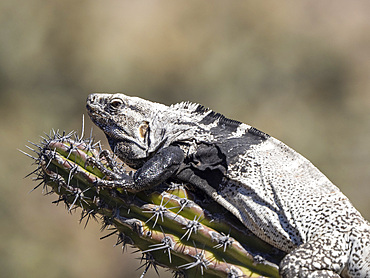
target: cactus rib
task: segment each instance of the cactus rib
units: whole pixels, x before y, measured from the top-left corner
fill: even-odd
[[[91,137],[84,139],[73,133],[54,131],[42,139],[41,144],[31,144],[37,148],[28,148],[36,153],[36,157],[28,154],[36,163],[38,168],[30,174],[36,175],[35,180],[42,181],[33,190],[43,185],[43,192],[57,194],[58,198],[54,203],[64,202],[69,212],[81,208],[80,222],[85,221],[86,226],[90,219],[96,219],[100,216],[104,229],[114,229],[106,236],[117,235],[117,244],[124,249],[127,244],[137,247],[142,255],[143,276],[152,267],[156,270],[158,265],[174,270],[174,277],[184,276],[223,277],[279,277],[277,265],[284,254],[255,237],[234,217],[223,208],[213,202],[190,186],[172,183],[164,183],[150,191],[133,194],[119,188],[107,188],[96,185],[99,179],[108,180],[130,170],[115,160],[108,150],[103,150],[99,142],[95,142]]]

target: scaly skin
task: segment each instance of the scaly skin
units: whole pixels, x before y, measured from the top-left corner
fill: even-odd
[[[246,124],[231,120],[200,105],[187,102],[168,106],[121,94],[91,94],[87,100],[87,108],[92,121],[104,131],[111,147],[119,158],[137,170],[133,176],[125,175],[108,182],[102,180],[100,185],[108,187],[118,187],[134,193],[149,188],[169,179],[189,183],[205,192],[215,201],[231,212],[250,230],[261,239],[281,250],[288,253],[280,265],[280,272],[283,277],[360,277],[370,277],[370,225],[352,205],[348,199],[314,166],[305,158],[278,140]]]

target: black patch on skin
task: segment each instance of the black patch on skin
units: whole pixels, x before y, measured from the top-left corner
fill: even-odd
[[[177,176],[184,181],[191,182],[198,181],[194,184],[205,183],[217,190],[221,184],[224,177],[225,177],[227,168],[225,155],[222,153],[220,149],[213,145],[201,144],[196,153],[185,159],[184,164]]]
[[[227,118],[223,115],[219,113],[212,111],[206,115],[200,122],[200,124],[204,124],[207,125],[212,123],[217,120],[219,121],[218,125],[221,126],[225,126],[227,129],[228,127],[237,128],[241,123],[241,122]],[[206,111],[205,112],[209,111],[209,110],[203,107],[202,109]],[[199,107],[194,111],[198,111]]]
[[[218,125],[219,126],[213,128],[216,135],[222,133],[223,137],[217,139],[218,143],[213,144],[201,143],[196,153],[185,159],[184,164],[179,172],[178,176],[181,180],[200,185],[205,183],[217,190],[221,189],[223,179],[226,177],[228,165],[233,165],[239,160],[240,156],[245,154],[250,149],[252,145],[256,145],[260,144],[266,140],[265,138],[251,133],[245,133],[242,137],[230,138],[226,136],[230,133],[218,132],[223,127]],[[228,132],[232,132],[233,125],[228,125],[224,128],[229,128]]]
[[[244,134],[240,137],[228,138],[221,138],[217,144],[222,153],[226,156],[228,165],[232,165],[239,160],[241,155],[245,155],[250,148],[254,145],[262,144],[267,138],[248,132]]]
[[[230,136],[230,135],[238,130],[239,124],[229,123],[222,122],[220,121],[217,126],[210,129],[211,133],[211,134],[215,134],[219,135],[221,134],[224,136]]]
[[[219,119],[218,117],[219,123],[218,121],[217,126],[210,128],[210,133],[213,134],[217,136],[229,137],[232,133],[236,132],[241,123],[236,121],[232,120],[226,118],[220,114],[218,115],[221,115]]]
[[[208,115],[206,116],[198,123],[202,124],[207,125],[211,124],[217,120],[217,118],[216,117],[212,117]]]
[[[232,133],[236,132],[238,127],[237,125],[233,125],[227,124],[218,123],[218,125],[210,129],[210,133],[218,137],[219,136],[222,134],[223,137],[227,137],[231,135]]]

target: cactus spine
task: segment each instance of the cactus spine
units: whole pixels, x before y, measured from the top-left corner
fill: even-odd
[[[63,202],[69,211],[81,208],[81,221],[88,223],[90,218],[100,216],[104,228],[111,230],[109,235],[117,235],[117,244],[132,245],[139,249],[143,258],[144,275],[151,266],[161,266],[173,269],[175,277],[279,277],[277,265],[284,254],[255,237],[232,215],[198,191],[193,190],[186,185],[164,183],[151,191],[132,194],[120,189],[99,188],[95,184],[96,178],[105,178],[100,168],[91,166],[90,160],[98,160],[110,171],[107,155],[108,151],[102,149],[100,143],[89,138],[85,139],[78,137],[75,132],[61,134],[57,131],[54,131],[38,144],[33,144],[38,149],[29,148],[37,154],[34,158],[38,166],[34,172],[39,183],[34,189],[42,185],[45,192],[58,194],[58,198],[55,203]],[[127,171],[124,165],[119,165],[120,171]]]

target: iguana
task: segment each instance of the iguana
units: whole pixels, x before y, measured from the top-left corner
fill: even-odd
[[[124,174],[110,173],[112,180],[98,180],[97,184],[108,187],[119,187],[131,192],[135,192],[150,188],[170,178],[191,184],[202,190],[214,200],[236,216],[247,228],[264,241],[287,253],[280,264],[280,276],[285,277],[370,277],[370,225],[353,206],[346,196],[323,174],[304,157],[278,140],[255,128],[238,121],[232,120],[201,105],[188,102],[183,102],[169,106],[122,94],[95,93],[87,97],[87,110],[92,120],[105,134],[112,149],[121,160],[136,170],[133,174]]]

